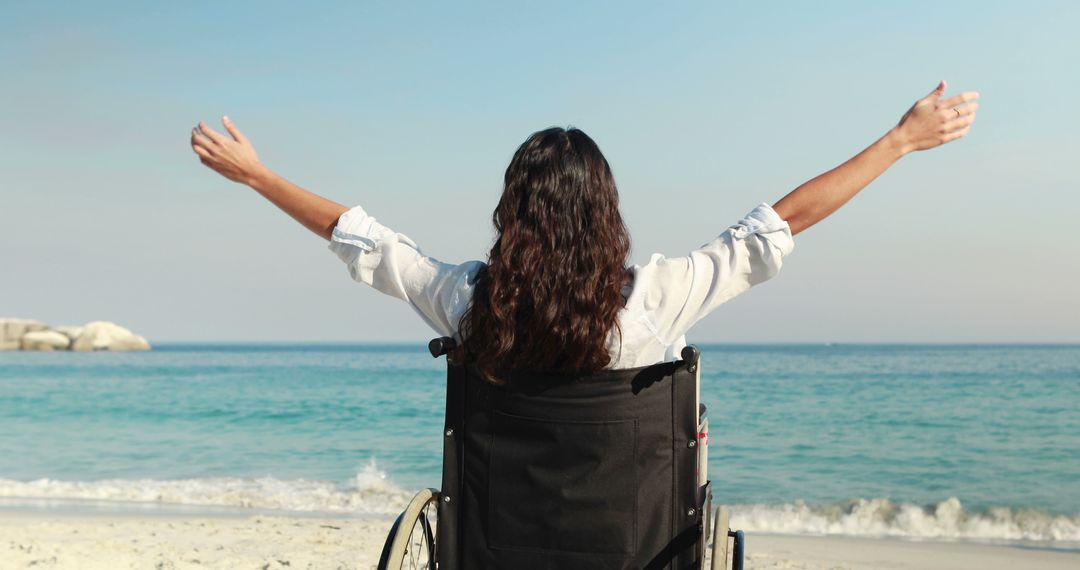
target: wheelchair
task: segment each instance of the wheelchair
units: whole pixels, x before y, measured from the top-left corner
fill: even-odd
[[[721,506],[714,510],[707,470],[708,421],[700,397],[700,350],[687,345],[678,361],[572,377],[514,372],[506,385],[491,385],[468,367],[448,361],[441,489],[422,489],[395,521],[387,537],[378,565],[379,569],[475,570],[486,569],[588,570],[690,570],[743,570],[744,533],[729,529],[729,511]],[[429,352],[437,359],[455,348],[453,339],[444,337],[430,341]]]

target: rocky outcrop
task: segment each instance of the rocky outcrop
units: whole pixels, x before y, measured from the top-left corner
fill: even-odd
[[[150,345],[145,338],[134,333],[128,329],[108,321],[95,321],[82,326],[59,326],[52,329],[40,321],[24,319],[0,318],[0,350],[19,350],[38,351],[69,350],[82,352],[95,351],[135,351],[150,350]]]
[[[57,350],[67,350],[71,344],[71,339],[67,336],[54,330],[43,330],[25,333],[21,338],[19,349],[24,350],[48,351]]]
[[[150,346],[146,339],[133,333],[128,329],[107,321],[95,321],[84,326],[80,335],[72,342],[71,350],[80,352],[101,350],[124,351],[150,350]]]
[[[45,330],[49,327],[40,321],[25,319],[8,319],[0,318],[0,350],[16,350],[20,348],[20,341],[22,336],[27,333]]]
[[[66,325],[54,327],[55,331],[65,335],[72,341],[73,341],[81,335],[84,327],[81,326]]]

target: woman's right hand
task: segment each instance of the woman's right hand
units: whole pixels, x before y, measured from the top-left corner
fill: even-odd
[[[221,121],[232,138],[215,131],[200,121],[191,133],[191,146],[203,164],[230,180],[244,184],[251,185],[257,176],[265,172],[265,168],[259,160],[252,144],[226,115]]]
[[[943,79],[934,90],[914,104],[903,116],[893,130],[900,141],[904,153],[929,149],[963,137],[968,133],[974,120],[978,103],[974,102],[979,96],[978,92],[971,91],[961,93],[944,100],[940,98],[946,87],[946,83]]]

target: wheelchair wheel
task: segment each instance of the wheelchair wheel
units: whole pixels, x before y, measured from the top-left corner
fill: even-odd
[[[437,564],[435,559],[437,532],[438,491],[431,489],[424,489],[416,495],[395,522],[386,540],[378,566],[378,570],[437,570]]]

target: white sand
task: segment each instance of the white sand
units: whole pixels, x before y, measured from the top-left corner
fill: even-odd
[[[198,518],[158,516],[119,516],[24,514],[4,513],[0,518],[0,569],[43,569],[104,570],[137,569],[176,570],[217,568],[226,569],[333,569],[349,570],[374,568],[392,520],[296,518],[263,516]]]
[[[892,539],[880,539],[830,536],[824,537],[756,534],[747,537],[746,567],[754,569],[861,570],[1036,570],[1080,569],[1080,553],[967,543],[921,542]]]
[[[197,518],[188,516],[124,516],[0,511],[0,569],[69,569],[78,570],[169,569],[364,569],[374,568],[391,520],[347,519],[266,516]],[[748,537],[747,569],[924,569],[968,569],[993,570],[1080,568],[1080,554],[1020,548],[959,543],[914,542],[884,539],[766,535],[755,534]]]

